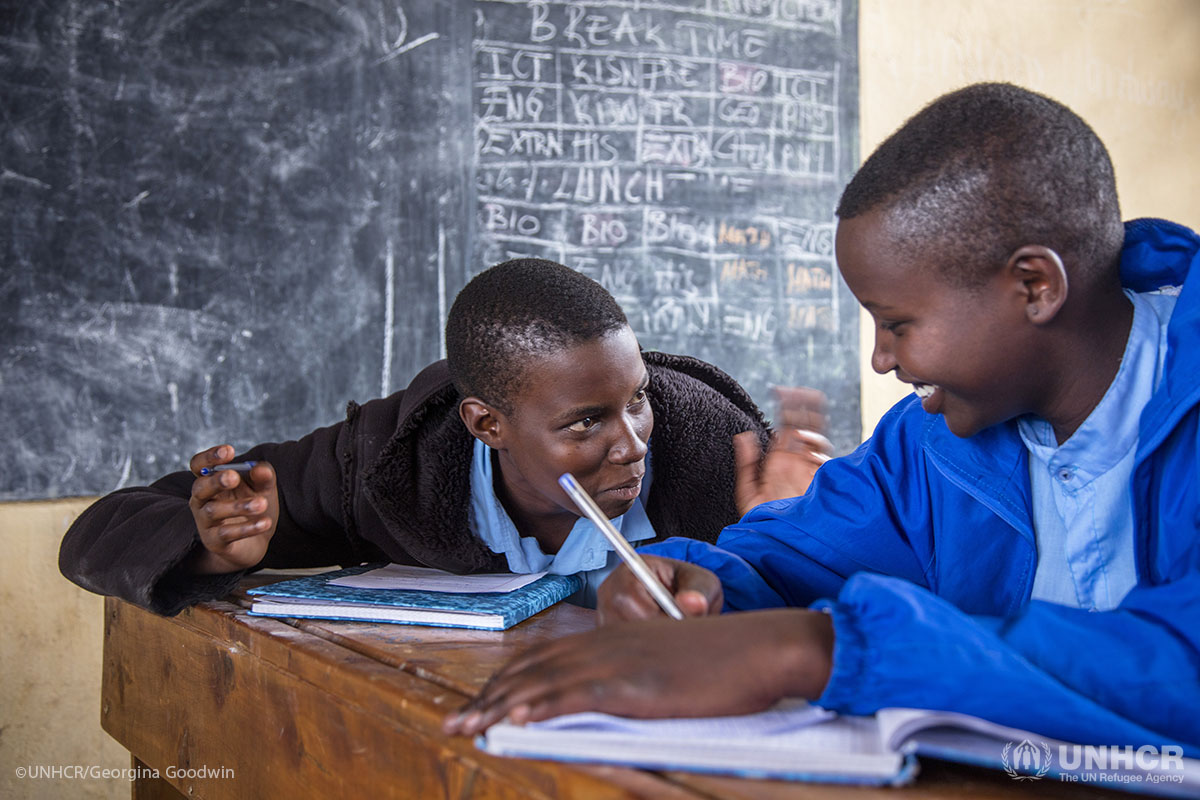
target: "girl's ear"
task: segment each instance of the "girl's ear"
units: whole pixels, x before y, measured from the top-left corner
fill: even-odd
[[[494,410],[483,400],[474,396],[470,396],[461,400],[458,409],[459,415],[471,435],[493,449],[503,449],[502,422],[500,413]]]
[[[1030,322],[1041,325],[1047,323],[1055,317],[1066,302],[1069,290],[1068,276],[1060,256],[1052,249],[1038,245],[1026,245],[1015,251],[1008,260],[1006,267],[1010,274],[1020,282],[1020,290],[1025,303],[1025,313]]]

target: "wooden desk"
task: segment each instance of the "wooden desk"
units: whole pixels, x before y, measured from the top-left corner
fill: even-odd
[[[783,798],[844,798],[848,800],[905,800],[909,798],[1122,797],[1116,793],[1046,781],[1016,783],[1001,773],[927,761],[916,784],[905,789],[861,789],[501,758],[482,753],[466,737],[447,738],[439,731],[443,716],[479,689],[497,668],[528,645],[592,627],[592,613],[563,603],[504,633],[362,623],[282,620],[248,616],[244,595],[224,601],[203,604],[172,618],[161,618],[116,599],[106,599],[102,727],[128,749],[144,776],[133,782],[133,798],[154,798],[374,798],[651,798],[667,800],[779,800]]]

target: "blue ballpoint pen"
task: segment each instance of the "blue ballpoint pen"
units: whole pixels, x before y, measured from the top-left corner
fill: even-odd
[[[246,461],[246,462],[223,464],[212,467],[204,467],[199,470],[200,476],[206,476],[214,474],[218,471],[227,470],[245,473],[250,471],[258,462],[254,461]]]

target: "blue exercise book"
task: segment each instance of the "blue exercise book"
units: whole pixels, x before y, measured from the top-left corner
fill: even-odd
[[[509,592],[449,592],[408,589],[386,589],[356,588],[331,585],[329,581],[378,569],[384,565],[375,564],[348,568],[274,583],[248,590],[255,598],[249,613],[253,615],[277,617],[330,619],[493,630],[507,629],[575,593],[583,586],[582,578],[566,575],[545,575],[529,584]]]

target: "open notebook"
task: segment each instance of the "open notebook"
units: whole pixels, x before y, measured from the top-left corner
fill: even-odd
[[[1200,761],[1183,758],[1179,750],[1138,757],[1112,749],[1078,747],[962,714],[905,709],[884,709],[873,717],[840,716],[799,701],[787,701],[765,712],[742,716],[689,719],[639,720],[589,712],[518,726],[504,721],[492,726],[477,740],[478,747],[494,754],[567,761],[609,763],[652,769],[707,772],[776,779],[875,784],[905,784],[916,775],[918,754],[1004,770],[1018,780],[1061,780],[1174,797],[1200,797]],[[1108,762],[1120,759],[1116,769]]]

